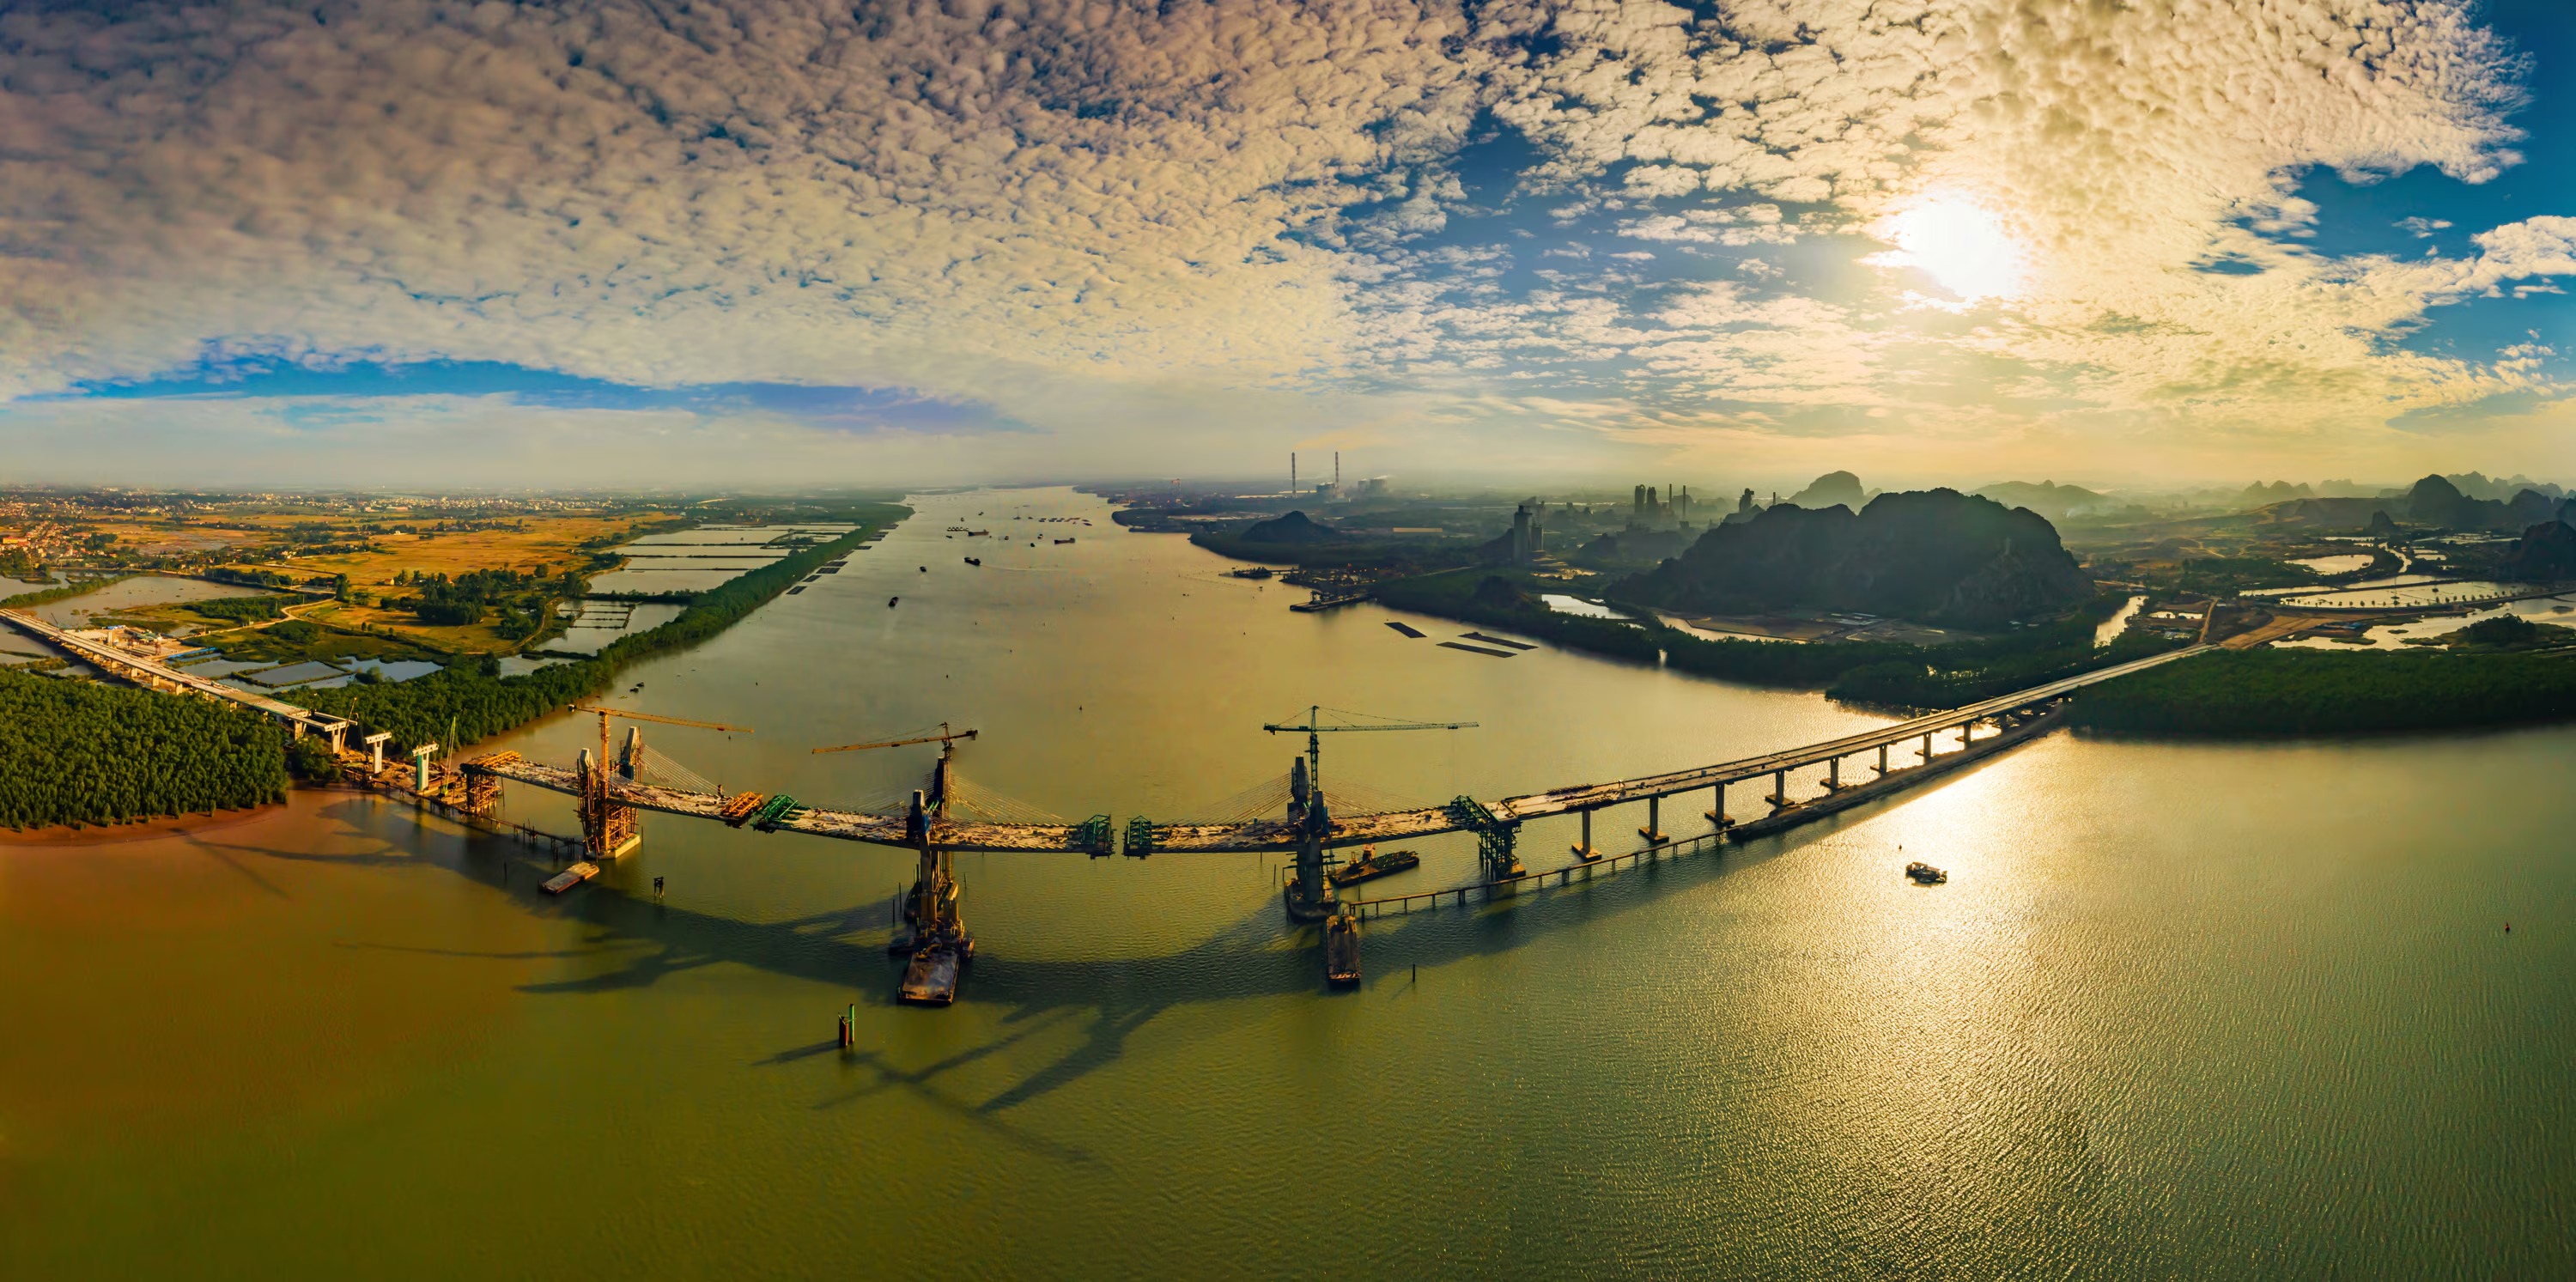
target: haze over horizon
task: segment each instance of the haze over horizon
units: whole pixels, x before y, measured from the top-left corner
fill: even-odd
[[[17,4],[0,19],[0,479],[220,485],[935,485],[997,479],[1283,474],[1289,449],[1363,473],[1594,482],[1807,477],[1841,467],[1873,484],[2367,482],[2470,471],[2576,480],[2567,283],[2576,266],[2576,136],[2566,127],[2576,24],[2548,0],[2265,0],[2128,8],[2063,0],[1256,4],[453,4],[364,0],[314,5]]]

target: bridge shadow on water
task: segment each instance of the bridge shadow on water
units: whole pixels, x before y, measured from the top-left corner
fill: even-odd
[[[996,1115],[1062,1088],[1120,1060],[1130,1037],[1169,1009],[1303,995],[1329,1000],[1313,927],[1290,927],[1274,897],[1195,946],[1159,956],[1068,960],[1012,957],[1008,940],[987,938],[962,989],[961,1001],[1001,1012],[1002,1035],[918,1067],[904,1067],[877,1049],[854,1049],[848,1059],[874,1074],[874,1082],[815,1104],[823,1110],[895,1089],[982,1125],[1036,1154],[1086,1162],[1086,1155],[1003,1124]],[[726,962],[833,987],[870,1008],[891,1007],[899,966],[884,947],[891,933],[882,900],[776,921],[750,922],[704,913],[593,882],[565,897],[546,896],[540,884],[558,864],[505,837],[462,833],[447,820],[423,820],[419,841],[398,845],[381,830],[404,815],[367,797],[327,805],[322,813],[377,847],[337,856],[199,840],[213,855],[255,877],[234,855],[356,866],[432,864],[500,891],[531,915],[577,921],[592,932],[580,948],[509,954],[362,942],[344,945],[487,959],[558,959],[596,964],[590,973],[522,985],[531,994],[581,994],[643,989],[695,968]],[[1549,886],[1370,920],[1365,949],[1369,972],[1381,976],[1504,954],[1550,936],[1634,912],[1824,841],[1920,794],[1909,789],[1743,844],[1713,844],[1561,886]],[[948,1074],[1075,1022],[1081,1041],[1055,1060],[982,1100],[955,1099],[939,1083]],[[836,1041],[787,1047],[748,1063],[778,1068],[839,1051]],[[1935,790],[1984,768],[1981,761],[1922,786]]]

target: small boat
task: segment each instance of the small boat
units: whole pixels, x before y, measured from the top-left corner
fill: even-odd
[[[965,564],[976,567],[980,567],[982,563],[979,558],[971,557],[963,558]]]
[[[1326,922],[1326,968],[1328,982],[1336,987],[1355,987],[1361,980],[1360,953],[1360,929],[1358,916],[1345,908]]]
[[[919,571],[923,573],[927,573],[927,567],[924,565],[918,567]]]
[[[893,609],[899,601],[899,596],[889,598],[888,607]]]
[[[1224,572],[1227,577],[1254,580],[1266,580],[1274,577],[1274,571],[1267,567],[1249,567]]]
[[[1370,846],[1359,858],[1343,865],[1327,875],[1333,885],[1348,885],[1412,869],[1419,866],[1420,858],[1413,850],[1399,850],[1380,855]]]
[[[586,860],[574,863],[561,873],[543,883],[543,887],[548,893],[559,895],[599,874],[600,868],[594,863]]]
[[[1063,545],[1075,543],[1077,539],[1070,537],[1053,540],[1056,545]]]
[[[1905,869],[1905,875],[1918,884],[1929,885],[1945,884],[1947,879],[1945,871],[1922,862],[1910,862]]]

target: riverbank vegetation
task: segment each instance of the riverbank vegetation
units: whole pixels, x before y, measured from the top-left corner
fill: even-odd
[[[286,787],[286,731],[259,715],[216,702],[0,670],[0,826],[15,828],[122,823],[149,817],[251,807],[282,800]]]
[[[1756,685],[1822,691],[1837,701],[1900,709],[1937,709],[1954,707],[2171,648],[2176,642],[2145,634],[2126,634],[2107,648],[2094,646],[2096,630],[2126,603],[2118,597],[2099,597],[2056,619],[1978,639],[1931,646],[1889,642],[1792,643],[1702,638],[1668,626],[1641,608],[1632,623],[1551,611],[1533,592],[1533,583],[1489,572],[1464,570],[1381,584],[1376,595],[1388,606],[1516,631],[1589,653],[1652,662],[1704,676]]]
[[[2081,692],[2071,712],[2075,725],[2122,733],[2240,738],[2460,729],[2576,719],[2576,654],[2561,652],[2519,653],[2347,652],[2269,649],[2241,652],[2217,652],[2134,674]]]
[[[134,576],[121,574],[73,581],[36,591],[18,594],[0,599],[0,608],[23,608],[46,604],[79,596]]]
[[[696,596],[691,605],[672,621],[611,643],[593,657],[503,678],[466,662],[407,682],[316,690],[303,697],[316,709],[353,720],[373,732],[389,732],[402,747],[435,742],[455,747],[510,730],[607,688],[623,668],[640,660],[688,647],[713,636],[778,595],[823,563],[866,542],[878,526],[865,525],[847,534],[745,574]]]

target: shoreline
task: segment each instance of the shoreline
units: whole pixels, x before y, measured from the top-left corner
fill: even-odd
[[[157,816],[124,824],[73,826],[61,825],[21,830],[0,827],[0,849],[61,849],[114,845],[218,831],[251,823],[290,808],[288,802],[275,802],[245,809],[198,812],[176,816]]]

